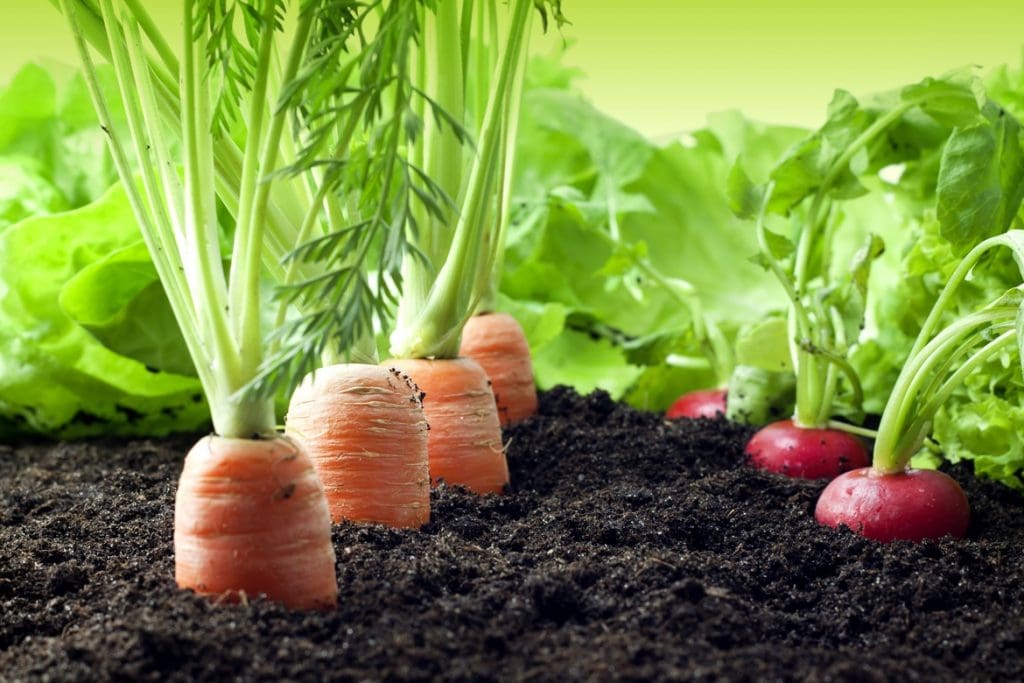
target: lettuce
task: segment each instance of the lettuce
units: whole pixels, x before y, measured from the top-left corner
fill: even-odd
[[[51,183],[31,160],[0,158],[0,233],[10,225],[30,216],[50,214],[65,210],[69,207],[66,199],[56,186]]]
[[[29,64],[21,69],[6,88],[0,89],[0,167],[8,169],[0,174],[0,228],[23,218],[82,206],[96,199],[114,183],[117,177],[100,127],[81,76],[76,74],[60,80],[50,71],[39,65]],[[116,97],[116,89],[112,87],[112,72],[103,68],[99,73],[105,91]],[[22,204],[23,210],[10,213],[4,210],[5,200]],[[117,121],[117,126],[126,126],[125,122]]]
[[[111,349],[70,316],[61,303],[80,313],[84,305],[78,288],[87,287],[90,316],[109,333],[108,339],[122,336],[121,345],[156,341],[155,348],[160,348],[159,330],[167,329],[169,310],[163,293],[144,286],[137,292],[125,270],[111,271],[111,261],[143,269],[143,283],[149,258],[124,261],[124,255],[139,254],[139,234],[124,192],[118,185],[89,206],[63,213],[28,218],[0,233],[0,428],[7,438],[21,433],[40,433],[65,438],[102,434],[157,434],[201,428],[210,419],[196,378],[164,371]],[[86,285],[97,270],[104,273],[102,292],[89,289]],[[123,307],[132,312],[130,324],[119,309]],[[64,292],[65,287],[77,279],[78,285]]]
[[[783,305],[783,292],[762,269],[746,259],[757,251],[754,236],[732,212],[725,191],[729,168],[742,149],[755,172],[766,173],[771,161],[804,133],[801,129],[754,124],[733,111],[710,117],[708,128],[678,141],[657,145],[597,110],[571,87],[574,73],[559,66],[556,59],[534,59],[529,72],[518,139],[516,174],[513,189],[513,219],[509,231],[502,284],[502,307],[516,315],[525,308],[558,310],[562,328],[540,340],[531,339],[538,385],[544,388],[563,382],[583,391],[601,388],[640,407],[661,411],[682,392],[717,381],[694,337],[689,313],[672,293],[636,266],[640,261],[671,283],[696,288],[703,311],[731,337],[742,323]]]
[[[28,64],[0,92],[0,437],[34,434],[68,437],[102,434],[149,434],[196,429],[207,421],[204,403],[189,363],[183,361],[184,348],[138,232],[123,191],[111,188],[117,177],[82,77]],[[99,72],[104,89],[116,99],[109,69]]]

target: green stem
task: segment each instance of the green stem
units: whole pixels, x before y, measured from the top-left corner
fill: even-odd
[[[177,74],[179,70],[179,62],[171,46],[164,38],[152,17],[148,13],[140,0],[122,0],[158,54],[168,74]]]
[[[832,164],[816,193],[809,212],[807,223],[808,229],[801,232],[797,252],[795,271],[796,286],[801,292],[807,283],[807,268],[809,261],[809,256],[817,228],[818,218],[822,205],[833,184],[847,167],[855,154],[922,100],[918,99],[904,102],[875,121],[856,138]]]
[[[810,317],[793,282],[786,274],[781,265],[772,253],[767,238],[765,221],[768,207],[774,188],[774,182],[769,180],[756,221],[756,233],[760,251],[768,267],[782,287],[790,302],[789,320],[790,346],[797,382],[797,398],[794,419],[797,425],[810,428],[819,426],[818,419],[820,400],[817,393],[819,385],[816,360],[813,356],[800,348],[801,340],[810,340],[810,335],[813,328]]]
[[[944,356],[979,325],[989,325],[1012,319],[1016,316],[1016,308],[1000,307],[975,313],[956,321],[944,329],[907,360],[895,384],[883,411],[874,450],[873,467],[884,472],[901,472],[909,458],[904,449],[898,448],[921,386],[931,378],[931,372]]]
[[[705,353],[711,360],[710,362],[719,386],[726,386],[736,362],[732,346],[718,325],[710,318],[705,318],[705,327],[707,331],[707,349]]]
[[[872,439],[877,438],[877,431],[843,422],[835,420],[829,420],[824,424],[829,430],[841,431]]]
[[[486,222],[490,214],[497,179],[500,173],[507,112],[507,101],[519,63],[532,8],[532,0],[515,0],[509,35],[500,63],[499,75],[492,85],[477,151],[458,214],[458,221],[442,266],[425,297],[422,292],[409,291],[416,284],[407,280],[400,304],[396,326],[391,338],[391,352],[398,358],[454,358],[458,353],[462,327],[475,308],[482,268],[493,262],[487,248],[494,249],[494,242],[486,239]],[[415,305],[425,299],[424,306]]]
[[[259,249],[258,232],[255,228],[256,210],[254,198],[261,175],[270,172],[269,167],[261,167],[259,154],[266,121],[269,72],[271,64],[274,39],[274,21],[275,3],[269,0],[263,0],[262,15],[262,29],[259,39],[258,57],[246,124],[248,129],[243,155],[241,181],[238,191],[239,212],[236,218],[236,234],[233,247],[228,285],[230,311],[233,333],[243,340],[249,329],[249,307],[247,301],[250,297],[249,287],[254,284],[258,291],[258,283],[246,282],[254,271],[258,275],[258,265],[253,268],[252,257],[254,250],[257,260],[260,255]],[[249,354],[243,349],[243,357]]]
[[[455,0],[443,0],[438,3],[434,20],[434,57],[429,63],[433,68],[427,73],[431,80],[431,91],[434,102],[457,121],[464,126],[465,98],[465,80],[461,44],[461,31],[458,4]],[[439,126],[431,115],[425,123],[427,173],[453,201],[458,201],[462,187],[463,157],[462,144],[450,128]],[[435,251],[427,252],[436,267],[449,241],[443,237],[431,241]],[[444,225],[438,225],[435,219],[431,219],[442,236],[445,231]],[[451,208],[442,207],[446,214],[450,215]]]
[[[247,375],[254,376],[262,363],[263,349],[261,330],[261,302],[259,294],[259,278],[263,252],[266,211],[273,184],[269,178],[263,178],[256,187],[254,195],[239,194],[245,223],[239,218],[236,230],[234,255],[241,263],[242,267],[236,270],[233,259],[229,293],[230,291],[233,308],[237,308],[235,322],[240,345],[241,361]],[[250,172],[254,181],[257,173],[268,174],[276,167],[286,118],[286,110],[278,110],[271,118],[266,136],[250,135],[262,139],[259,160]],[[295,77],[301,65],[305,45],[312,27],[313,12],[301,13],[284,70],[283,78],[286,83]],[[266,71],[270,69],[273,40],[273,3],[268,0],[269,24],[261,42],[259,68],[264,72],[258,75],[253,98],[265,99]],[[257,132],[263,128],[263,108],[254,105],[253,117],[257,116]],[[247,144],[245,159],[256,155],[256,147]],[[243,164],[242,183],[250,179]],[[245,214],[246,206],[251,207],[251,213]]]
[[[846,358],[840,355],[828,352],[818,349],[817,354],[845,376],[850,383],[853,396],[852,400],[857,407],[863,403],[863,389],[856,371]],[[817,424],[822,425],[828,423],[831,411],[820,413]]]
[[[895,460],[906,463],[920,448],[929,430],[933,417],[949,399],[954,391],[981,365],[1016,340],[1016,330],[1010,329],[988,343],[969,358],[945,381],[941,387],[923,407],[919,409],[896,446]]]
[[[492,260],[482,269],[479,302],[476,307],[477,311],[487,312],[496,310],[501,277],[504,265],[505,245],[510,216],[516,156],[516,147],[527,58],[529,53],[529,35],[524,38],[521,60],[507,103],[507,109],[504,115],[506,125],[504,129],[502,145],[505,162],[502,167],[498,183],[497,215],[492,229],[494,244],[490,252]],[[494,14],[493,5],[489,5],[489,13]],[[489,55],[483,58],[491,61]]]
[[[448,198],[440,207],[445,220],[440,220],[421,204],[413,206],[413,217],[417,226],[416,247],[426,258],[406,258],[401,269],[404,285],[399,317],[403,316],[402,308],[415,312],[426,306],[433,282],[437,276],[443,258],[451,243],[452,233],[450,226],[454,219],[450,202],[459,202],[461,193],[463,158],[462,144],[451,130],[438,124],[422,96],[418,112],[424,123],[423,131],[416,143],[412,156],[417,167],[423,169]],[[465,73],[463,69],[462,32],[457,1],[445,0],[437,5],[436,13],[426,9],[424,20],[427,29],[421,40],[417,63],[418,83],[423,91],[450,116],[461,124],[465,124]]]
[[[194,1],[185,0],[184,61],[181,68],[180,105],[165,70],[147,55],[142,39],[145,32],[164,61],[171,61],[166,43],[157,37],[156,28],[137,2],[124,0],[118,15],[114,0],[99,0],[99,14],[87,13],[87,22],[92,34],[87,36],[77,12],[83,5],[61,0],[61,10],[68,18],[85,69],[86,81],[99,117],[109,135],[112,154],[143,235],[210,404],[215,430],[225,436],[249,437],[274,431],[273,401],[240,399],[233,394],[247,381],[225,311],[228,293],[221,261],[214,189],[215,172],[208,79],[204,67],[205,39],[193,36],[191,28]],[[121,140],[113,124],[86,45],[87,40],[106,52],[113,66],[140,167],[139,176],[146,198],[140,195]],[[184,189],[172,163],[165,132],[179,112],[185,163]]]
[[[828,363],[828,372],[821,400],[820,411],[817,416],[818,424],[826,424],[831,417],[832,406],[838,383],[838,373],[841,372],[847,379],[853,393],[853,404],[859,410],[863,402],[863,393],[862,386],[857,373],[843,355],[829,351],[829,340],[822,339],[818,348],[818,355]],[[848,344],[841,315],[834,307],[830,307],[828,311],[833,333],[832,338],[835,342],[835,347],[843,352],[848,348]]]
[[[185,16],[183,29],[184,55],[182,79],[182,124],[185,161],[185,238],[189,257],[184,259],[186,276],[193,284],[193,305],[202,323],[203,334],[210,347],[210,360],[216,359],[217,395],[228,395],[240,385],[240,365],[236,346],[233,341],[226,313],[221,302],[227,301],[218,241],[215,206],[211,196],[213,189],[212,169],[206,165],[212,160],[206,146],[212,127],[212,120],[206,88],[208,81],[200,66],[204,61],[206,42],[201,36],[194,39],[192,32],[194,0],[184,0]]]

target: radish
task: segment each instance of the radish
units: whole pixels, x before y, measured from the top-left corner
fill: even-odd
[[[665,413],[665,417],[669,419],[690,418],[723,419],[726,413],[727,403],[727,396],[726,389],[711,389],[709,390],[698,390],[686,393],[676,400]]]
[[[856,533],[878,541],[935,539],[947,535],[959,538],[966,534],[970,520],[969,503],[959,484],[943,472],[909,469],[909,462],[927,437],[934,415],[959,385],[983,363],[1016,342],[1018,357],[1024,359],[1016,327],[1024,309],[1024,284],[1014,288],[981,310],[961,316],[936,333],[941,318],[952,307],[954,291],[987,252],[999,246],[1011,249],[1024,277],[1024,230],[1012,230],[981,242],[964,257],[945,285],[920,331],[883,410],[875,442],[871,467],[851,471],[833,480],[820,495],[814,516],[821,524],[832,527],[845,526]]]
[[[870,431],[831,419],[836,395],[841,388],[840,375],[846,379],[851,404],[859,411],[863,396],[859,377],[845,357],[853,340],[851,330],[863,324],[863,304],[825,313],[819,301],[807,301],[797,293],[808,289],[811,276],[808,265],[798,260],[793,275],[788,274],[773,253],[764,224],[765,214],[774,186],[769,182],[757,224],[763,260],[774,271],[789,295],[791,320],[789,345],[796,377],[796,403],[793,418],[769,424],[754,435],[745,449],[752,466],[797,478],[832,478],[845,471],[869,464],[866,448],[854,434],[871,435]],[[854,255],[848,280],[830,285],[836,290],[845,290],[848,299],[864,300],[870,264],[881,252],[881,241],[870,235],[866,245]],[[802,243],[816,233],[814,224],[804,227],[801,236]],[[827,282],[829,273],[818,273],[818,277]]]
[[[966,533],[970,519],[970,510],[966,495],[957,482],[947,475],[939,471],[910,469],[892,474],[887,474],[870,467],[864,467],[843,474],[832,480],[820,496],[816,506],[815,517],[820,524],[834,528],[843,525],[868,538],[882,542],[897,540],[919,541],[947,536],[962,538]]]
[[[769,424],[757,432],[747,444],[745,451],[754,467],[798,478],[814,479],[834,477],[849,470],[867,466],[869,462],[868,452],[862,441],[855,435],[832,429],[801,428],[791,418]]]
[[[836,395],[845,389],[855,412],[859,412],[863,397],[860,379],[846,357],[864,323],[865,303],[871,264],[884,250],[880,238],[870,234],[865,245],[856,252],[844,274],[835,276],[826,259],[812,259],[812,251],[833,254],[836,230],[830,228],[830,217],[822,214],[822,207],[832,187],[859,148],[869,144],[871,136],[860,136],[825,165],[821,182],[807,187],[781,205],[775,193],[786,194],[785,183],[778,187],[776,174],[784,171],[793,160],[783,157],[765,186],[756,188],[737,165],[730,180],[741,215],[755,216],[759,248],[758,261],[774,274],[790,299],[783,329],[796,382],[796,405],[792,419],[770,424],[754,435],[745,450],[754,466],[793,477],[808,478],[830,477],[868,462],[863,445],[846,432],[865,433],[860,427],[831,421]],[[766,228],[767,212],[788,214],[794,205],[806,199],[811,200],[807,213],[793,213],[795,243]]]
[[[754,218],[759,251],[754,260],[775,275],[786,294],[785,334],[797,388],[793,423],[785,429],[838,430],[855,434],[870,434],[869,430],[835,421],[835,405],[846,405],[845,416],[861,415],[862,388],[849,356],[865,328],[865,316],[872,262],[885,250],[881,238],[871,234],[847,262],[839,262],[845,242],[854,227],[842,204],[866,193],[882,169],[897,163],[915,161],[920,151],[892,141],[906,136],[900,129],[923,117],[932,117],[952,106],[963,119],[956,126],[981,126],[973,135],[950,130],[936,183],[941,204],[936,209],[943,234],[958,241],[1008,228],[1020,204],[1019,177],[989,172],[984,182],[976,168],[997,168],[990,147],[1004,134],[990,130],[992,125],[975,91],[958,83],[941,84],[931,79],[907,88],[882,106],[862,106],[849,93],[837,92],[824,126],[787,150],[760,184],[749,178],[740,159],[729,174],[728,188],[731,207],[742,218]],[[772,426],[767,434],[757,436],[755,464],[799,476],[804,467],[789,462],[794,448],[792,440],[777,438],[778,426]],[[817,471],[821,457],[808,455],[817,464],[806,471],[834,474],[853,463],[838,464],[847,455],[838,451],[824,456],[834,465]],[[1006,208],[993,209],[991,196],[1005,197]],[[799,443],[815,443],[815,435],[806,435]],[[1016,141],[1017,128],[1013,122],[1013,133],[1005,136]],[[1017,168],[1016,157],[1004,163]]]

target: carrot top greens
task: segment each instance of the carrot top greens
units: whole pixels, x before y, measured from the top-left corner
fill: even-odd
[[[562,18],[558,1],[516,0],[510,3],[508,16],[501,16],[495,3],[466,1],[441,3],[435,16],[430,18],[417,62],[418,87],[449,114],[447,119],[427,120],[423,135],[414,141],[409,155],[434,178],[451,203],[437,211],[424,210],[414,214],[411,228],[420,258],[406,260],[403,270],[404,288],[391,338],[391,354],[401,358],[456,358],[463,325],[486,294],[503,244],[502,232],[507,221],[512,152],[517,124],[522,78],[532,15],[538,10],[546,25],[549,12],[560,22]],[[474,133],[472,147],[462,145],[467,129]]]
[[[414,187],[400,154],[414,93],[404,75],[422,4],[406,0],[354,3],[329,0],[238,2],[230,0],[185,0],[179,57],[138,0],[60,0],[59,6],[71,26],[100,119],[109,134],[113,158],[210,405],[216,432],[226,437],[272,433],[276,424],[270,392],[283,381],[297,382],[329,343],[343,348],[364,333],[394,295],[393,278],[404,251],[404,208]],[[287,348],[267,369],[267,343],[261,311],[260,274],[263,267],[291,286],[289,301],[305,304],[302,319],[286,329],[281,338]],[[113,63],[129,134],[118,131],[94,65],[90,45]],[[375,288],[368,285],[361,262],[371,244],[380,244],[381,274]],[[309,246],[323,212],[328,234]],[[377,207],[369,220],[362,217],[368,205]],[[391,237],[374,239],[388,229]]]

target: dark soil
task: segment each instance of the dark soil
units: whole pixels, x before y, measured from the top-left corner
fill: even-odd
[[[884,546],[816,525],[810,513],[822,484],[755,472],[740,466],[746,429],[717,421],[675,423],[615,404],[602,394],[583,398],[558,389],[543,396],[540,416],[507,431],[514,489],[506,496],[479,498],[451,488],[436,491],[433,522],[420,533],[341,525],[334,529],[341,594],[336,612],[291,613],[264,601],[221,607],[176,589],[172,579],[172,502],[182,457],[193,438],[0,447],[0,680],[69,680],[768,680],[865,681],[1024,680],[1024,497],[954,468],[974,507],[969,540]]]

